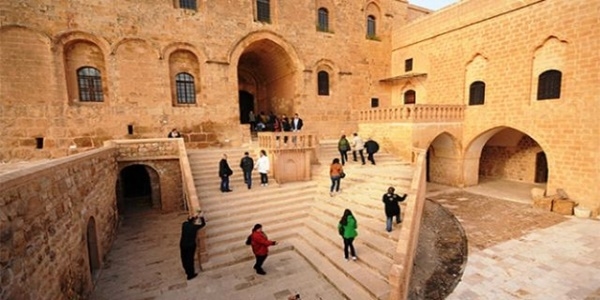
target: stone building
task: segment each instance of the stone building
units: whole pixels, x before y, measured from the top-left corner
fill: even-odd
[[[306,124],[304,130],[318,132],[320,139],[335,139],[343,132],[357,131],[380,142],[386,150],[410,162],[416,149],[428,149],[427,172],[429,181],[457,186],[477,185],[481,180],[500,179],[543,184],[548,194],[564,188],[571,199],[599,214],[600,200],[594,188],[600,180],[600,96],[600,66],[597,51],[600,41],[600,1],[575,0],[465,0],[433,14],[402,0],[226,1],[162,0],[132,1],[82,1],[17,0],[0,2],[0,122],[4,139],[0,140],[0,161],[5,162],[59,158],[101,147],[108,140],[166,137],[171,128],[179,128],[188,148],[250,144],[249,111],[292,115],[298,112]],[[106,175],[106,181],[72,191],[74,199],[82,195],[87,200],[62,207],[58,215],[75,207],[79,214],[75,230],[78,237],[98,226],[100,255],[109,247],[115,224],[115,182],[118,172],[135,162],[118,165],[111,151],[88,156],[93,162],[106,161],[93,173]],[[29,219],[43,213],[15,204],[22,197],[34,198],[26,187],[2,186],[2,196],[0,221],[7,222],[29,211]],[[85,280],[74,275],[60,284],[68,290],[85,291]],[[24,250],[30,235],[6,235],[3,228],[2,242],[18,237],[20,250]],[[75,268],[66,268],[62,273],[78,273],[87,266],[81,259]],[[0,264],[5,264],[8,250],[2,248]],[[80,173],[72,170],[59,174],[67,176]],[[182,175],[168,166],[174,177]],[[97,195],[104,190],[108,196]]]

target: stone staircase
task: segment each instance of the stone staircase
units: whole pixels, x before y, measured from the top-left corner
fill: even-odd
[[[203,264],[204,270],[219,268],[254,259],[249,247],[243,244],[254,223],[261,223],[270,239],[279,241],[279,245],[271,248],[271,254],[283,251],[295,251],[303,257],[348,299],[385,299],[389,294],[388,276],[399,235],[398,226],[389,235],[385,230],[385,218],[381,197],[391,184],[400,193],[408,189],[413,173],[412,167],[385,153],[376,153],[377,166],[350,161],[344,167],[347,177],[342,179],[341,192],[332,198],[329,193],[329,165],[334,158],[339,156],[337,149],[337,141],[322,141],[318,154],[321,165],[312,165],[312,181],[278,184],[271,180],[269,186],[261,188],[258,173],[253,171],[253,188],[249,191],[244,183],[239,161],[247,149],[241,148],[188,150],[190,162],[202,208],[206,211],[207,220],[210,225],[206,227],[209,261]],[[337,231],[337,225],[345,208],[350,208],[357,219],[359,235],[354,243],[359,260],[347,262],[343,256],[343,242]],[[221,193],[219,189],[218,163],[223,153],[227,153],[230,166],[235,172],[230,179],[231,193]]]

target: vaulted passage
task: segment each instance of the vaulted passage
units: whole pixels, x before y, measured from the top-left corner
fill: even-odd
[[[159,188],[158,181],[158,175],[155,170],[147,166],[141,165],[133,165],[125,168],[120,172],[117,185],[118,209],[121,214],[137,212],[160,207],[159,193],[155,190]]]
[[[294,112],[293,99],[296,90],[295,83],[295,77],[297,73],[288,53],[278,44],[268,39],[262,39],[251,44],[245,49],[238,62],[238,86],[240,93],[240,123],[247,123],[250,110],[253,110],[256,115],[262,112],[266,113],[273,112],[277,114],[290,114]]]

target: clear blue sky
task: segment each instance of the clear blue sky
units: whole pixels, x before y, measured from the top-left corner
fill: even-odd
[[[433,10],[437,10],[451,4],[458,2],[458,0],[409,0],[409,3],[412,4],[427,8]]]

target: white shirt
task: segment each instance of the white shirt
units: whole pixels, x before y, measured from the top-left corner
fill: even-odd
[[[353,137],[353,141],[354,149],[358,151],[359,150],[363,150],[364,148],[364,141],[358,135]]]
[[[258,159],[255,166],[255,169],[257,169],[259,173],[263,173],[264,174],[269,172],[270,166],[270,162],[267,156],[262,156],[258,158]]]

